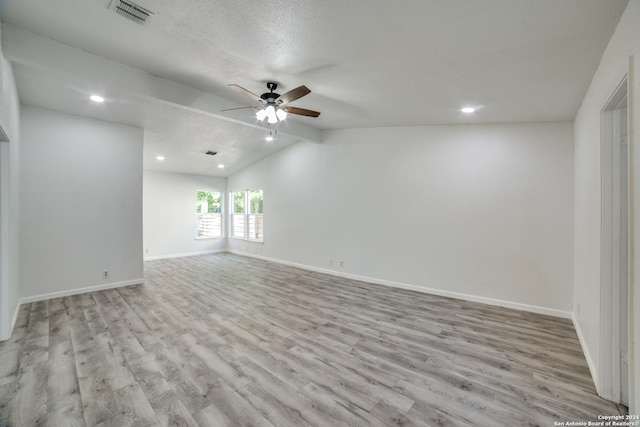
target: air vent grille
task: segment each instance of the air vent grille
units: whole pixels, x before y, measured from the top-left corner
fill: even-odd
[[[114,11],[119,15],[123,17],[139,24],[145,24],[151,16],[152,12],[130,1],[126,0],[113,0],[110,5],[110,9]]]

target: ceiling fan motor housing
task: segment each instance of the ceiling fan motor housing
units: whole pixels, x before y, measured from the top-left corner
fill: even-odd
[[[280,95],[276,93],[272,92],[268,92],[261,95],[261,98],[266,101],[269,102],[274,103],[275,101]]]
[[[275,102],[275,100],[281,95],[274,92],[277,88],[277,83],[273,82],[267,82],[267,88],[271,91],[261,95],[262,99],[268,102]]]

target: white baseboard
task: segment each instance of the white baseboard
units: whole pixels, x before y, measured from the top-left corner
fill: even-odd
[[[14,311],[11,322],[11,330],[10,328],[11,333],[13,332],[20,310],[21,305],[21,301],[19,299],[18,301],[14,310]]]
[[[67,290],[43,294],[21,298],[18,306],[27,303],[31,303],[46,300],[68,296],[92,292],[122,287],[126,286],[144,284],[144,279],[139,279],[105,284]]]
[[[163,259],[176,258],[202,255],[220,253],[228,251],[225,249],[215,249],[217,250],[212,250],[195,252],[176,254],[165,255],[155,256],[144,257],[144,261],[147,261]]]
[[[10,339],[19,314],[20,308],[20,301],[18,301],[15,308],[14,309],[10,322],[9,330],[5,333],[8,335],[4,335],[5,331],[0,332],[0,342]]]
[[[308,270],[345,278],[367,282],[397,288],[415,291],[433,295],[441,296],[513,309],[569,319],[572,318],[571,312],[567,311],[532,305],[491,298],[432,288],[392,281],[357,275],[282,260],[244,252],[228,248],[227,252],[243,256],[255,258],[267,261],[296,267]]]
[[[590,372],[591,376],[596,388],[598,395],[602,396],[600,383],[598,373],[597,367],[587,345],[580,327],[580,325],[573,313],[571,319],[575,330],[577,335]]]

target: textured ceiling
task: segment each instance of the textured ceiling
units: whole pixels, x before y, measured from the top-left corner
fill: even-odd
[[[292,105],[322,111],[320,118],[294,118],[301,126],[323,129],[458,123],[560,121],[573,120],[603,51],[628,0],[434,0],[300,1],[138,0],[139,4],[156,13],[146,25],[137,25],[107,10],[110,0],[5,0],[0,11],[4,22],[23,29],[72,47],[230,101],[229,108],[252,103],[226,86],[235,82],[259,94],[265,91],[264,83],[270,79],[280,83],[280,93],[305,83],[313,92]],[[59,109],[69,112],[83,111],[71,98],[69,88],[74,80],[73,71],[51,75],[51,63],[13,56],[22,102],[50,107],[54,95]],[[249,120],[234,113],[206,113],[207,124],[221,130],[209,133],[201,118],[186,117],[201,112],[191,109],[178,117],[191,125],[175,126],[187,133],[174,139],[204,140],[228,148],[222,139],[235,135],[245,139],[233,162],[239,168],[281,147],[255,148],[263,128],[240,133],[237,120],[245,123]],[[132,111],[122,120],[105,114],[104,119],[152,127],[150,135],[166,131],[151,116],[163,117],[159,102],[138,99],[110,84],[103,90],[118,93]],[[463,116],[458,110],[468,104],[479,108],[475,115]],[[295,132],[282,140],[282,146],[299,139]],[[11,49],[15,52],[30,45],[24,41]],[[145,149],[155,145],[145,135]],[[80,77],[77,84],[90,84]]]

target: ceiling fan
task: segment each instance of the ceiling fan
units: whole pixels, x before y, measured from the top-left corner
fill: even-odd
[[[248,110],[251,109],[256,110],[256,116],[259,121],[263,121],[266,119],[269,124],[274,124],[284,120],[288,114],[292,114],[310,117],[318,117],[321,113],[316,111],[290,106],[288,104],[312,92],[304,85],[300,86],[289,91],[282,95],[274,92],[277,88],[277,83],[273,82],[267,82],[268,91],[259,96],[248,90],[236,84],[230,84],[228,85],[261,104],[256,107],[242,107],[222,110],[223,112],[230,111]]]

